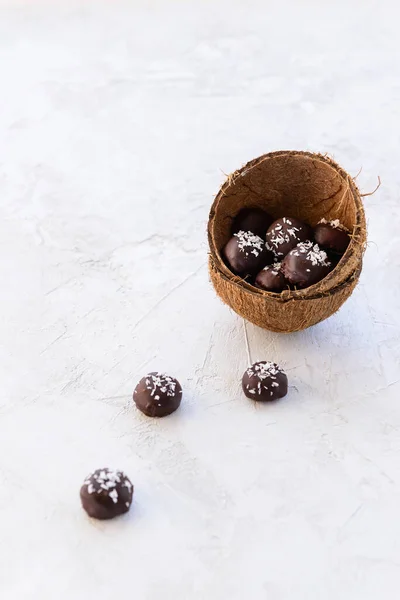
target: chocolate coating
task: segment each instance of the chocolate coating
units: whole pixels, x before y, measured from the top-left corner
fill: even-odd
[[[252,276],[259,272],[268,262],[272,262],[272,255],[267,249],[264,240],[250,231],[240,231],[234,234],[223,249],[223,254],[229,266],[233,272],[239,275],[244,276],[248,275]]]
[[[288,380],[286,375],[282,369],[277,364],[272,362],[261,361],[254,364],[246,370],[242,378],[242,388],[247,398],[259,401],[272,401],[283,397],[287,394],[288,386]]]
[[[287,288],[285,279],[281,271],[281,263],[275,263],[267,266],[257,274],[255,281],[255,286],[263,290],[280,293],[286,286]]]
[[[290,284],[300,288],[306,288],[323,279],[332,268],[332,264],[328,259],[326,252],[320,249],[318,245],[310,241],[306,241],[299,244],[286,256],[282,262],[281,270],[285,278]]]
[[[314,230],[314,237],[316,242],[325,249],[338,254],[344,254],[350,242],[350,236],[340,224],[339,220],[328,222],[323,218]]]
[[[269,227],[273,221],[273,218],[265,211],[259,208],[243,208],[235,218],[232,225],[232,234],[242,231],[250,231],[254,234],[264,238]]]
[[[80,495],[82,506],[90,517],[103,520],[113,518],[129,511],[131,505],[134,488],[128,477],[121,471],[117,471],[107,468],[103,468],[95,471],[87,476],[80,490]]]
[[[286,256],[298,243],[310,239],[312,232],[310,226],[297,219],[290,217],[284,217],[275,221],[269,228],[266,235],[266,247],[273,252],[276,258],[280,259]]]
[[[138,409],[147,416],[152,417],[164,417],[174,412],[180,405],[182,397],[182,389],[180,384],[176,379],[165,374],[155,372],[151,372],[140,380],[135,389],[133,395],[133,399]]]

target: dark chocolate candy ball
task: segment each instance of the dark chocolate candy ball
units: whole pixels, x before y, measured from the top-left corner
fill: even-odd
[[[281,270],[285,278],[290,284],[300,288],[305,288],[323,279],[332,268],[332,264],[329,260],[325,251],[320,249],[318,245],[310,241],[306,241],[299,244],[286,256],[282,262]]]
[[[134,390],[133,397],[135,403],[138,409],[146,415],[152,417],[164,417],[174,412],[180,405],[182,397],[182,388],[178,381],[174,378],[162,373],[152,372],[141,379]]]
[[[255,281],[255,286],[259,288],[267,291],[276,292],[281,292],[286,286],[286,282],[284,277],[281,271],[281,263],[275,263],[267,266],[257,274]]]
[[[251,231],[253,234],[258,235],[264,239],[267,231],[273,220],[273,218],[265,211],[259,208],[243,208],[235,218],[232,225],[232,234],[242,231]]]
[[[264,267],[267,262],[272,262],[272,255],[267,249],[264,240],[250,231],[240,231],[234,234],[223,249],[223,254],[229,266],[233,272],[241,276],[254,275]]]
[[[344,254],[350,242],[350,237],[346,230],[343,228],[338,220],[328,222],[324,219],[322,219],[319,224],[314,228],[314,235],[315,241],[323,248],[338,254]]]
[[[275,221],[269,228],[266,235],[266,247],[273,252],[276,258],[280,259],[286,256],[297,244],[310,238],[312,233],[311,229],[308,225],[297,219],[290,217],[284,217]]]
[[[107,468],[99,469],[88,475],[83,484],[80,491],[80,496],[83,508],[90,517],[103,520],[113,518],[127,512],[131,506],[134,487],[127,476],[121,471],[117,471]]]
[[[249,398],[259,401],[271,401],[283,397],[287,394],[288,386],[288,382],[287,377],[283,370],[276,364],[272,362],[261,361],[255,363],[245,371],[242,380],[242,387],[245,395]]]

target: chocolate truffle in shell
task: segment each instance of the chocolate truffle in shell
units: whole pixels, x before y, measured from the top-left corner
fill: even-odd
[[[259,401],[272,401],[283,397],[287,394],[288,386],[288,382],[287,377],[283,370],[276,363],[264,361],[260,361],[255,363],[245,371],[242,380],[242,386],[244,393],[248,398]]]
[[[305,288],[323,279],[332,268],[332,264],[328,259],[326,252],[320,249],[318,245],[310,241],[306,241],[299,244],[283,259],[281,269],[285,278],[290,284],[300,288]]]
[[[241,231],[233,235],[226,245],[223,250],[223,254],[229,266],[233,272],[241,276],[252,275],[256,275],[268,262],[272,262],[273,258],[272,254],[267,249],[264,240],[250,231]]]
[[[174,378],[162,373],[155,372],[151,372],[140,380],[135,389],[133,395],[133,399],[138,409],[147,416],[154,417],[164,417],[174,412],[180,405],[182,397],[182,389],[180,383]]]
[[[281,263],[275,263],[267,266],[257,274],[255,281],[255,286],[263,290],[280,293],[286,286],[286,282],[284,277],[281,271]]]
[[[350,238],[345,228],[341,225],[339,220],[333,220],[328,222],[323,218],[314,229],[314,237],[316,242],[323,248],[338,254],[344,254],[350,242]]]
[[[249,231],[265,239],[265,237],[267,230],[273,221],[273,218],[268,213],[261,209],[252,207],[254,208],[245,208],[241,210],[235,218],[232,225],[232,234],[242,231]]]
[[[284,257],[299,243],[307,240],[311,237],[312,233],[310,226],[297,219],[290,217],[284,217],[275,221],[269,228],[266,235],[266,245],[269,250],[272,251],[276,258],[280,259]]]
[[[99,469],[88,475],[83,484],[80,491],[81,502],[84,509],[90,517],[103,520],[113,518],[127,512],[131,506],[133,493],[134,488],[128,477],[122,471],[118,471],[107,468]]]

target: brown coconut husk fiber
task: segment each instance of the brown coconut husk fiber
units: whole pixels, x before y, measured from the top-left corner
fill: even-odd
[[[366,228],[364,211],[359,191],[353,179],[328,156],[298,151],[281,151],[267,154],[253,160],[228,177],[220,189],[211,208],[208,226],[208,235],[210,250],[209,264],[211,280],[217,293],[222,300],[247,320],[269,330],[281,332],[291,332],[304,329],[321,321],[336,312],[353,291],[358,281],[362,266],[362,259],[366,244]],[[233,274],[224,263],[220,252],[230,237],[232,220],[243,207],[262,207],[275,218],[286,216],[296,217],[314,226],[323,218],[330,220],[338,219],[351,232],[351,241],[344,255],[334,270],[318,283],[303,290],[286,290],[279,294],[260,290]]]

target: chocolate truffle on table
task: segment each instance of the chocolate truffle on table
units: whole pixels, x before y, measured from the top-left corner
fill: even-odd
[[[348,233],[338,220],[332,220],[328,222],[326,219],[321,219],[314,230],[314,237],[316,242],[325,249],[329,250],[335,253],[344,254],[350,242],[350,237]]]
[[[244,276],[249,275],[256,275],[268,262],[272,262],[273,258],[272,254],[267,250],[265,242],[262,238],[254,234],[250,231],[245,232],[241,230],[233,235],[223,249],[223,254],[231,270],[238,275]]]
[[[266,235],[266,245],[269,250],[272,251],[276,258],[280,259],[284,257],[300,242],[308,240],[312,236],[312,231],[309,225],[297,219],[290,217],[284,217],[275,221],[269,228]]]
[[[287,394],[288,386],[288,382],[287,377],[283,370],[276,363],[264,361],[260,361],[255,363],[245,371],[242,380],[242,388],[247,398],[259,401],[272,401],[283,397]]]
[[[127,476],[122,471],[118,471],[107,468],[99,469],[88,475],[83,484],[80,491],[80,495],[82,506],[90,517],[103,520],[113,518],[127,512],[131,506],[134,487]]]
[[[133,395],[133,399],[138,409],[147,416],[152,417],[164,417],[174,412],[180,405],[182,397],[182,389],[180,383],[174,378],[162,373],[156,372],[151,372],[140,380],[135,389]]]
[[[325,277],[332,268],[332,264],[328,259],[326,252],[319,248],[318,244],[314,244],[311,240],[299,244],[292,250],[288,254],[284,259],[281,266],[282,272],[286,280],[292,285],[301,288],[305,288],[316,283]]]
[[[274,292],[278,293],[282,291],[286,286],[286,282],[284,277],[281,271],[281,263],[275,263],[265,267],[258,273],[255,279],[255,286],[266,291]]]
[[[242,231],[249,231],[263,238],[265,237],[267,230],[274,219],[269,214],[260,208],[255,207],[251,208],[249,207],[241,210],[234,219],[232,226],[232,234]]]

